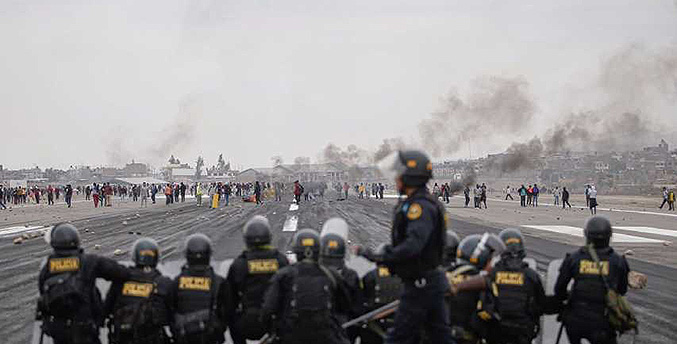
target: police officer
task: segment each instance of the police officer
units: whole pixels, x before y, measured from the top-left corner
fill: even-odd
[[[362,279],[364,304],[365,311],[372,311],[399,299],[403,290],[402,280],[397,276],[391,273],[387,266],[383,264],[378,264],[375,269],[368,272]],[[394,317],[390,316],[370,322],[363,327],[360,332],[360,340],[362,344],[383,344],[387,330],[394,324]]]
[[[158,244],[150,238],[141,238],[132,245],[132,259],[135,265],[131,270],[129,279],[123,282],[114,282],[108,292],[105,305],[105,313],[109,319],[109,343],[126,344],[162,344],[167,343],[169,339],[164,330],[164,326],[168,326],[171,309],[171,302],[169,298],[172,284],[171,279],[161,274],[156,268],[160,253]]]
[[[421,337],[421,328],[425,328],[427,334],[434,342],[445,343],[453,343],[451,336],[444,296],[449,287],[442,271],[438,269],[443,262],[446,234],[446,219],[444,206],[426,189],[426,184],[432,176],[432,163],[426,155],[418,151],[398,151],[381,161],[380,168],[384,176],[389,174],[395,179],[398,192],[407,197],[398,203],[393,224],[391,245],[386,246],[383,254],[377,255],[371,250],[357,247],[356,252],[370,260],[383,263],[395,274],[403,279],[404,289],[395,318],[395,322],[386,339],[386,343],[412,343]]]
[[[348,344],[348,337],[342,328],[337,315],[349,312],[350,308],[350,296],[344,281],[338,273],[319,264],[320,239],[318,233],[311,229],[303,229],[296,233],[293,239],[293,251],[297,257],[297,262],[282,269],[273,277],[264,298],[263,313],[263,320],[271,324],[272,333],[279,337],[280,343],[285,344],[309,343]]]
[[[459,244],[457,251],[457,264],[455,269],[447,274],[453,293],[447,300],[450,312],[451,332],[457,343],[478,343],[482,329],[478,327],[476,311],[484,283],[477,287],[466,290],[457,290],[458,286],[478,275],[483,271],[490,270],[492,257],[502,251],[504,247],[499,237],[486,233],[482,235],[475,234],[465,237]],[[484,278],[479,278],[479,282],[484,282]]]
[[[270,246],[272,236],[269,222],[264,216],[256,215],[244,225],[243,236],[247,249],[237,258],[233,262],[229,270],[227,279],[230,289],[231,300],[228,311],[230,320],[230,334],[234,344],[246,344],[246,339],[258,340],[268,331],[260,319],[264,293],[272,276],[280,269],[289,264],[287,257]]]
[[[627,293],[629,267],[625,257],[618,254],[609,245],[612,234],[612,226],[607,218],[600,216],[594,216],[586,222],[584,230],[587,245],[572,253],[567,254],[561,266],[555,287],[555,297],[562,302],[568,300],[567,306],[562,315],[562,319],[570,342],[574,344],[579,344],[583,338],[594,344],[616,343],[617,335],[610,325],[606,313],[605,303],[606,289],[603,278],[606,280],[610,288],[620,295]],[[601,272],[590,252],[591,248],[595,252],[602,265]],[[573,288],[569,294],[566,287],[573,278]]]
[[[100,293],[95,285],[96,278],[103,278],[110,281],[123,281],[129,278],[129,270],[111,259],[84,253],[80,246],[80,241],[77,229],[72,224],[63,223],[55,225],[46,238],[54,250],[49,256],[41,269],[38,279],[40,297],[38,303],[38,320],[42,320],[42,331],[53,339],[55,344],[99,343],[99,328],[103,323],[103,306]]]
[[[546,299],[543,286],[538,273],[532,269],[523,260],[526,256],[524,245],[524,238],[519,230],[509,228],[500,232],[499,236],[507,249],[501,254],[501,258],[496,264],[489,275],[490,288],[486,291],[488,297],[492,297],[493,305],[491,310],[501,317],[497,327],[497,331],[492,331],[489,339],[489,343],[512,344],[529,344],[537,336],[540,317],[545,309]]]
[[[215,273],[210,264],[212,248],[210,239],[203,234],[193,234],[187,238],[185,246],[185,255],[187,263],[182,269],[181,273],[174,279],[172,289],[172,296],[174,315],[172,326],[173,339],[177,343],[191,343],[212,344],[225,342],[224,333],[226,329],[226,305],[228,301],[228,289],[225,279]]]
[[[460,238],[455,232],[451,230],[446,230],[446,239],[444,251],[443,267],[448,271],[453,271],[456,266],[456,260],[457,250],[460,242]]]
[[[346,245],[346,239],[349,231],[347,222],[340,218],[330,218],[323,226],[320,238],[320,262],[325,266],[334,269],[339,273],[346,283],[350,295],[351,303],[350,311],[344,314],[339,314],[339,319],[341,323],[349,320],[361,314],[363,309],[362,304],[362,293],[361,282],[357,272],[345,265]],[[359,328],[348,328],[347,332],[351,343],[355,342],[359,334]]]

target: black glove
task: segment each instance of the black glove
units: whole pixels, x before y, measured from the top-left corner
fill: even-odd
[[[364,246],[359,245],[355,245],[354,248],[354,253],[359,256],[361,256],[370,261],[375,262],[381,262],[383,259],[383,255],[382,253],[380,254],[374,251],[373,249],[364,247]]]

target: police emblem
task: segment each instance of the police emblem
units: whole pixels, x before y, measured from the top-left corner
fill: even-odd
[[[420,205],[418,203],[414,203],[412,204],[411,204],[407,212],[407,218],[410,220],[416,220],[421,217],[422,213],[422,209]]]

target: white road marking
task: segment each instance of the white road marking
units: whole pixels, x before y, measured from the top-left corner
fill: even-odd
[[[676,217],[677,219],[677,214],[664,213],[656,212],[644,211],[625,209],[611,208],[607,208],[597,207],[597,211],[621,212],[626,213],[633,213],[647,215],[654,215],[672,217]],[[498,202],[519,204],[519,196],[517,196],[514,201],[510,201],[499,199],[488,198],[489,201]],[[541,202],[539,198],[539,207],[543,206],[550,207],[561,207],[561,205],[556,206],[552,203]],[[573,208],[581,208],[580,206],[573,206]],[[587,207],[582,207],[582,208],[587,209]],[[528,206],[527,209],[532,207]]]
[[[283,228],[283,232],[294,232],[297,230],[298,218],[295,214],[290,216],[288,215],[284,223]]]
[[[616,229],[635,232],[651,234],[673,237],[677,237],[677,231],[673,230],[668,230],[650,227],[638,226],[615,226],[612,228]]]
[[[584,237],[583,229],[575,227],[570,226],[552,225],[523,225],[523,227],[546,231],[570,235],[578,237]],[[663,240],[659,240],[641,237],[622,234],[618,233],[614,233],[612,237],[612,242],[617,243],[663,243]]]
[[[289,208],[289,211],[295,211],[299,209],[299,205],[295,203],[292,203]]]
[[[0,229],[0,237],[6,237],[27,232],[38,231],[45,231],[52,227],[40,226],[14,226],[16,227],[11,227]]]

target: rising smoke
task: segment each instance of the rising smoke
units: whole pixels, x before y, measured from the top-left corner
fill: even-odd
[[[450,92],[443,101],[442,108],[420,123],[419,130],[422,145],[432,156],[437,157],[454,154],[475,138],[490,131],[493,138],[498,139],[522,133],[527,130],[535,111],[535,105],[528,91],[529,83],[523,78],[484,77],[476,80],[472,83],[470,93],[464,98],[455,91]]]
[[[512,172],[520,169],[536,167],[537,161],[541,155],[577,151],[598,151],[603,152],[632,150],[655,142],[660,135],[674,131],[677,124],[675,117],[675,104],[677,100],[677,47],[671,47],[655,50],[649,50],[640,45],[632,45],[621,50],[612,56],[603,64],[593,88],[600,101],[593,108],[568,115],[548,129],[542,138],[536,137],[525,143],[513,143],[506,151],[506,156],[501,159],[495,167],[502,172]]]
[[[183,99],[179,105],[179,112],[172,122],[159,134],[159,140],[153,144],[149,152],[151,161],[165,161],[169,155],[180,152],[189,147],[197,136],[197,123],[202,115],[202,110],[199,102],[195,96],[188,96]]]

